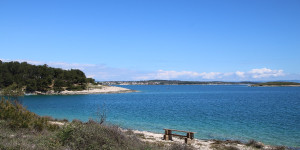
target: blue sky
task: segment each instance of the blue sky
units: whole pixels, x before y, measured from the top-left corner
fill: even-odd
[[[142,0],[80,1],[72,0],[26,1],[0,0],[0,59],[7,61],[28,61],[34,64],[41,64],[46,63],[51,66],[60,67],[67,69],[74,68],[82,69],[89,76],[101,80],[136,80],[159,79],[240,81],[245,80],[285,80],[300,79],[300,0]]]

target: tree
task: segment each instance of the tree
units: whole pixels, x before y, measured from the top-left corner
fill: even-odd
[[[86,81],[87,79],[87,83],[95,84],[95,79],[91,78],[87,78]]]
[[[54,81],[54,85],[53,90],[56,92],[60,92],[64,90],[63,88],[64,84],[63,80],[59,79],[57,79]]]
[[[13,84],[5,88],[1,91],[1,95],[9,98],[14,100],[18,100],[18,97],[23,96],[24,96],[24,93],[21,87],[20,87],[15,83],[13,83]]]
[[[73,90],[82,90],[86,88],[87,83],[87,79],[83,71],[77,69],[65,70],[58,68],[52,68],[46,65],[37,65],[39,66],[29,64],[25,62],[20,63],[18,62],[4,62],[0,61],[0,89],[2,89],[10,86],[14,83],[19,87],[26,87],[26,92],[33,92],[37,91],[46,92],[50,90],[60,91],[64,89],[64,87],[68,87],[68,89]],[[88,82],[93,83],[95,79],[89,79]]]
[[[37,85],[36,80],[30,79],[28,81],[27,79],[26,88],[26,92],[31,92],[29,93],[37,91]]]

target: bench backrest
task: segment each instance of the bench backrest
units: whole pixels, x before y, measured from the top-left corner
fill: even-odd
[[[169,129],[165,129],[163,130],[174,131],[179,132],[192,133],[197,133],[195,132],[185,131],[181,130]]]

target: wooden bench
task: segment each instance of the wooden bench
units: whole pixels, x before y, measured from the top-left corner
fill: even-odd
[[[172,140],[173,135],[174,136],[178,136],[184,138],[186,144],[190,144],[191,140],[195,139],[194,138],[194,134],[197,132],[192,132],[179,130],[169,129],[163,129],[165,130],[164,139],[165,140]],[[173,131],[178,132],[182,132],[186,133],[186,137],[185,135],[175,134],[171,132]]]

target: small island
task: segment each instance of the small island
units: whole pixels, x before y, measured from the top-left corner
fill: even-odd
[[[134,92],[136,91],[120,87],[109,86],[101,85],[97,84],[93,78],[87,78],[83,71],[78,69],[64,70],[60,68],[53,68],[46,65],[32,65],[25,62],[18,62],[14,61],[10,62],[4,62],[0,61],[0,86],[1,94],[4,94],[8,92],[15,92],[16,95],[24,94],[27,95],[66,95],[89,94],[112,93],[120,93]]]
[[[294,82],[266,82],[262,83],[252,84],[251,86],[257,87],[258,86],[266,86],[271,87],[286,86],[290,86],[295,87],[295,86],[299,87],[298,86],[300,87],[300,83]]]

